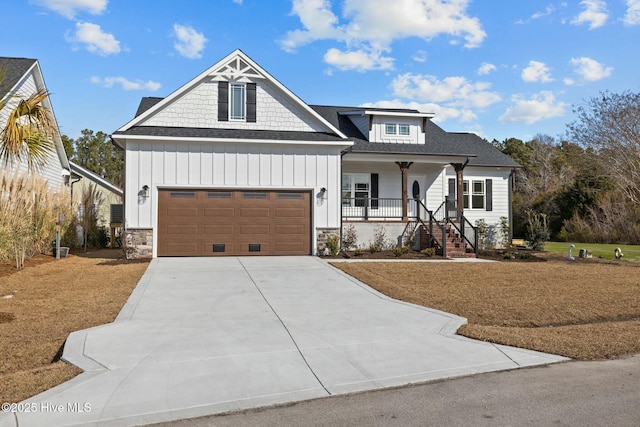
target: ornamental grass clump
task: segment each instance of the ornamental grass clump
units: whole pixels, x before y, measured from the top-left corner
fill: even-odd
[[[64,215],[66,219],[61,228],[63,234],[66,225],[70,222],[72,211],[69,195],[65,187],[55,193],[49,189],[46,181],[38,176],[17,173],[11,174],[6,173],[0,177],[0,261],[15,259],[17,269],[23,269],[24,261],[40,253],[47,252],[51,247],[51,242],[55,237],[56,223],[60,214]]]

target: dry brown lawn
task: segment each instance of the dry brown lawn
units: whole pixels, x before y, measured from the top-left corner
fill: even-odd
[[[2,345],[2,357],[0,361],[0,402],[17,402],[48,389],[69,379],[81,372],[77,367],[58,361],[60,348],[71,332],[113,321],[146,269],[148,262],[119,260],[121,252],[114,250],[102,250],[85,254],[81,253],[57,260],[49,256],[42,255],[29,262],[24,270],[17,272],[9,265],[0,265],[0,341]]]
[[[562,259],[550,259],[545,262],[450,263],[444,262],[406,263],[333,263],[337,267],[390,297],[456,314],[468,318],[468,323],[457,332],[468,337],[556,354],[578,359],[602,359],[640,352],[640,265],[621,262],[604,262],[593,260],[571,263]]]

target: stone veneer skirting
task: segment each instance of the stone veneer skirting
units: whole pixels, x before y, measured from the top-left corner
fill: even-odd
[[[153,254],[152,252],[153,244],[153,229],[148,229],[127,229],[124,231],[125,237],[124,246],[127,259],[152,258]]]
[[[340,228],[316,228],[317,246],[317,255],[328,255],[327,240],[330,236],[340,236]]]

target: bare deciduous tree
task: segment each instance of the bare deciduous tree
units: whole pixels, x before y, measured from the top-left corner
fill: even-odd
[[[586,147],[591,147],[598,152],[601,160],[605,163],[613,181],[626,196],[636,204],[640,204],[640,94],[627,91],[619,94],[604,92],[598,97],[594,97],[587,101],[585,105],[575,108],[574,113],[578,116],[577,120],[568,125],[568,133],[574,141]]]

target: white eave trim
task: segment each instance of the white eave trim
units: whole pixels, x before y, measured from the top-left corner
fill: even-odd
[[[249,139],[227,138],[182,137],[162,136],[135,135],[110,135],[115,142],[131,140],[153,141],[192,142],[204,142],[208,143],[212,142],[223,143],[244,143],[267,144],[294,145],[336,146],[345,147],[349,147],[353,146],[354,142],[350,140],[340,141],[320,141],[298,140],[285,140],[263,139]]]
[[[339,115],[356,115],[361,116],[365,115],[378,116],[402,117],[421,118],[431,118],[435,117],[435,113],[423,113],[419,112],[415,113],[411,112],[397,112],[389,111],[369,110],[363,109],[365,110],[350,111],[340,112]]]

